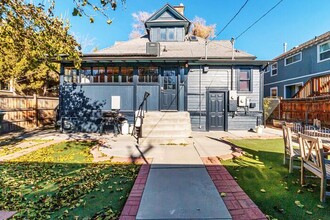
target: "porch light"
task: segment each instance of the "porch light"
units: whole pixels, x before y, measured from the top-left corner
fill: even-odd
[[[209,71],[209,67],[206,65],[204,66],[203,67],[203,73],[207,73]]]

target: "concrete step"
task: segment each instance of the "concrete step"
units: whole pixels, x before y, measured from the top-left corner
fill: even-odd
[[[185,146],[192,145],[192,139],[186,138],[159,138],[156,137],[152,138],[140,138],[139,140],[139,144],[143,146],[154,145],[174,146]]]
[[[187,130],[191,130],[191,125],[190,123],[186,123],[176,124],[177,123],[169,124],[165,124],[161,123],[163,124],[143,124],[142,128],[142,132],[156,130],[163,130],[164,132],[167,131],[174,131]]]
[[[189,123],[190,125],[190,118],[152,118],[148,117],[150,118],[144,118],[143,121],[144,124],[182,124]]]
[[[153,130],[149,132],[142,132],[142,137],[147,137],[168,138],[183,138],[190,137],[191,135],[191,130],[183,130],[177,131],[179,130],[172,131],[154,130]]]
[[[145,114],[145,118],[150,118],[148,117],[155,118],[174,118],[172,117],[179,118],[185,118],[190,117],[190,116],[189,112],[162,112],[156,111],[154,112],[146,112]]]

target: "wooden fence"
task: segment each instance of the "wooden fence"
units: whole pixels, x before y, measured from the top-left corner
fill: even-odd
[[[3,133],[25,129],[29,129],[33,128],[40,127],[54,123],[55,115],[55,109],[58,104],[58,98],[52,97],[39,97],[35,95],[33,96],[8,96],[0,95],[0,110],[5,111],[4,119],[2,123],[2,127],[0,132]]]
[[[323,126],[330,127],[330,96],[318,96],[320,97],[300,98],[286,99],[282,99],[274,110],[271,114],[267,121],[269,122],[273,119],[276,119],[291,122],[300,122],[304,124],[313,124],[313,120],[316,119],[320,120]]]

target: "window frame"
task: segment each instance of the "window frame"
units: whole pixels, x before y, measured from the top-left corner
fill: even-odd
[[[323,42],[317,45],[317,61],[318,63],[330,60],[330,57],[325,59],[321,60],[321,54],[320,47],[325,44],[330,44],[330,40]],[[327,50],[321,53],[328,52],[330,51],[330,50],[329,48],[328,50]]]
[[[298,52],[298,53],[292,55],[285,58],[284,61],[284,66],[288,66],[298,62],[302,61],[302,52]],[[294,57],[298,55],[300,55],[300,59],[296,61],[294,61],[291,63],[287,64],[287,59],[293,58]]]
[[[278,75],[278,62],[274,62],[276,63],[271,64],[270,73],[271,73],[271,77]],[[276,72],[274,75],[273,70],[276,70]],[[276,68],[273,68],[274,65],[276,65]]]
[[[245,92],[249,93],[253,92],[253,69],[249,68],[240,68],[238,69],[237,80],[237,91],[241,92]],[[243,81],[247,81],[249,82],[248,86],[249,84],[249,90],[242,90],[240,87],[240,82]],[[240,73],[243,71],[248,71],[249,75],[249,79],[247,80],[241,80],[240,77]]]
[[[270,97],[278,97],[278,87],[277,86],[275,87],[271,87],[270,90]],[[276,96],[273,96],[272,94],[272,90],[276,90]]]
[[[137,67],[137,83],[142,84],[158,84],[160,80],[159,79],[160,72],[159,67],[147,66],[141,66]],[[150,74],[151,71],[149,70],[154,69],[152,70],[157,71],[157,75],[155,74]],[[141,74],[140,76],[140,70],[143,69],[144,69],[144,73],[143,75]],[[140,81],[141,78],[143,78],[143,81]],[[154,79],[157,79],[157,81],[154,81]]]

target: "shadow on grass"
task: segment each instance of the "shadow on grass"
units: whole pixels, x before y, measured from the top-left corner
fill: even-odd
[[[132,164],[86,163],[48,163],[26,162],[8,162],[4,163],[0,163],[0,173],[2,173],[2,179],[0,183],[1,192],[0,197],[0,210],[12,210],[17,211],[13,219],[71,219],[88,217],[92,219],[110,217],[117,218],[120,214],[122,208],[134,183],[136,177],[139,170],[139,166]]]
[[[279,138],[278,140],[233,140],[231,144],[237,146],[247,152],[246,156],[228,161],[222,161],[222,163],[235,178],[239,184],[264,213],[278,219],[326,219],[330,216],[329,203],[321,204],[319,200],[320,190],[320,179],[306,179],[309,184],[304,187],[300,185],[300,171],[296,170],[290,175],[288,171],[288,166],[283,165],[283,154],[280,153],[284,142]],[[304,205],[303,207],[297,206],[296,201]],[[320,204],[325,208],[323,209],[318,207]]]

